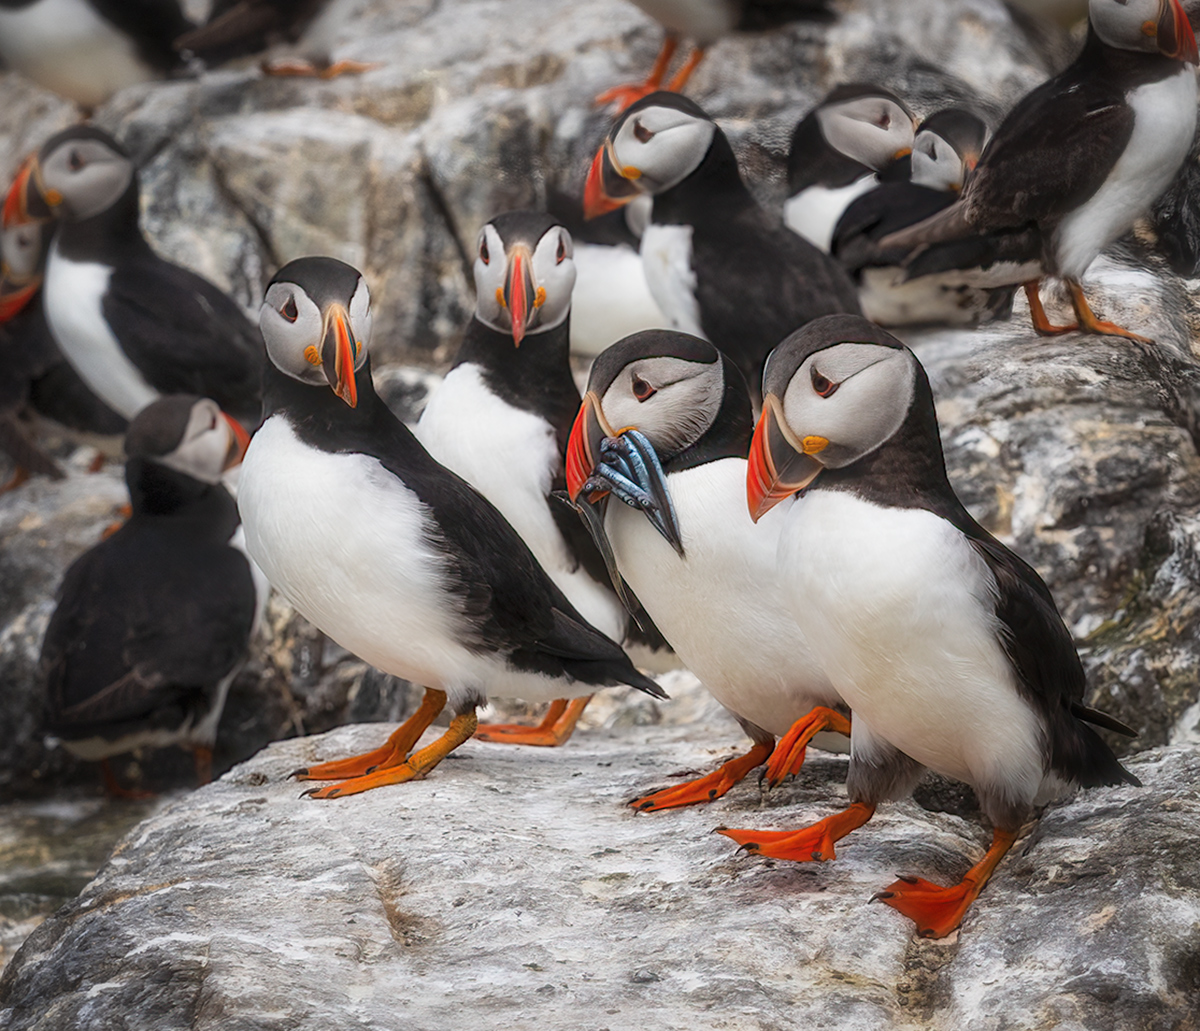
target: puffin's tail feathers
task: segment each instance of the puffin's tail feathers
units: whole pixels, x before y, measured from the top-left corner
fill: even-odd
[[[1127,736],[1136,736],[1136,732],[1114,717],[1074,702],[1055,734],[1051,766],[1067,778],[1083,787],[1093,787],[1122,784],[1141,786],[1139,779],[1124,768],[1109,747],[1088,724],[1094,724]]]
[[[961,200],[918,223],[883,237],[878,245],[881,250],[896,249],[910,251],[919,247],[963,238],[974,235],[976,231],[966,219],[966,205]]]

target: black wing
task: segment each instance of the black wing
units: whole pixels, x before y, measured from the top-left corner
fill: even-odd
[[[884,236],[922,221],[953,203],[956,195],[907,182],[885,183],[854,200],[843,214],[834,231],[831,253],[850,272],[857,275],[866,266],[887,266],[899,264],[908,253],[903,249],[886,250],[877,245]]]
[[[1010,113],[986,147],[965,193],[966,218],[978,232],[1058,219],[1093,195],[1101,186],[1132,136],[1134,116],[1119,86],[1100,76],[1073,76],[1070,70],[1029,93]]]
[[[42,646],[41,663],[47,686],[47,713],[50,729],[62,733],[152,719],[158,714],[203,706],[213,687],[244,658],[255,612],[255,590],[246,558],[232,548],[216,546],[190,548],[173,536],[145,532],[137,515],[116,534],[81,556],[67,571]]]
[[[131,360],[153,387],[163,393],[189,393],[213,398],[225,410],[256,427],[261,417],[261,378],[265,352],[260,334],[233,300],[198,275],[160,259],[148,252],[118,266],[112,275],[104,302],[104,315]]]
[[[168,70],[180,62],[172,44],[176,38],[194,27],[192,22],[186,18],[177,0],[89,0],[100,15],[134,40],[140,55],[146,62],[163,71]]]
[[[742,13],[737,26],[740,31],[765,31],[798,20],[806,20],[818,22],[830,22],[837,16],[828,6],[828,0],[741,0]]]
[[[991,570],[997,586],[996,614],[1004,629],[1003,642],[1025,697],[1042,713],[1046,723],[1051,754],[1050,767],[1067,779],[1085,786],[1125,783],[1138,784],[1137,779],[1122,767],[1109,748],[1084,721],[1114,729],[1123,725],[1084,706],[1085,674],[1073,642],[1049,591],[1036,571],[980,528],[977,535],[971,541]]]
[[[326,0],[216,0],[206,24],[179,37],[175,42],[176,49],[192,51],[209,63],[219,63],[237,56],[257,52],[266,48],[276,35],[293,41],[299,37]]]

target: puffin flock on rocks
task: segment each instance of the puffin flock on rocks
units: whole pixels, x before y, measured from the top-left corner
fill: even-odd
[[[1084,703],[1085,676],[1071,636],[1039,574],[972,519],[947,480],[930,383],[917,356],[886,328],[1009,319],[1018,287],[1028,296],[1033,335],[1080,331],[1149,340],[1094,313],[1085,294],[1087,269],[1173,182],[1195,138],[1197,44],[1180,0],[1089,0],[1087,39],[1070,67],[1024,97],[997,126],[962,106],[916,116],[902,97],[871,83],[839,85],[794,128],[782,217],[754,199],[721,126],[681,90],[709,45],[726,33],[837,17],[825,0],[635,0],[667,33],[647,80],[600,94],[616,114],[587,174],[577,239],[554,213],[498,211],[474,237],[475,308],[450,371],[414,426],[400,421],[373,387],[371,286],[359,270],[329,256],[297,256],[274,272],[254,323],[220,288],[157,255],[139,227],[139,169],[117,139],[85,122],[51,137],[23,164],[4,201],[0,279],[0,446],[16,469],[5,490],[33,475],[64,475],[36,438],[30,411],[92,433],[124,435],[131,514],[68,569],[42,647],[47,729],[74,755],[99,762],[138,746],[191,747],[203,783],[228,686],[244,662],[270,586],[330,638],[371,665],[426,689],[420,707],[375,751],[294,771],[314,799],[333,799],[422,777],[474,735],[499,743],[563,745],[595,690],[622,684],[666,697],[624,650],[631,645],[688,667],[746,731],[751,749],[696,780],[647,792],[629,804],[641,812],[711,802],[763,764],[769,786],[800,770],[808,744],[849,752],[847,809],[794,831],[721,830],[750,852],[797,862],[824,860],[884,802],[906,796],[926,769],[971,785],[994,832],[990,849],[954,886],[903,876],[876,895],[935,938],[954,931],[1035,808],[1071,788],[1137,783],[1095,731],[1133,732]],[[333,76],[368,67],[328,61],[317,28],[339,4],[217,0],[208,25],[191,25],[173,0],[0,0],[0,62],[91,109],[121,87],[302,37],[297,59],[263,66],[270,73]],[[477,726],[476,709],[494,696],[552,703],[540,726]],[[1066,283],[1077,322],[1053,325],[1038,294],[1046,276]],[[582,398],[572,370],[572,348],[594,359]],[[444,708],[450,725],[428,744],[421,739]],[[671,73],[680,42],[695,48]]]

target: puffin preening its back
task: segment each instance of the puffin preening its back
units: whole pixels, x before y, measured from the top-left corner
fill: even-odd
[[[780,345],[766,369],[764,410],[751,446],[747,483],[749,509],[756,519],[799,490],[805,492],[788,510],[775,573],[786,586],[792,612],[837,691],[853,711],[848,810],[798,832],[727,831],[728,836],[767,855],[800,860],[833,858],[835,841],[868,820],[879,802],[908,793],[925,767],[971,784],[995,832],[986,857],[951,889],[904,877],[878,896],[917,921],[920,933],[940,937],[956,928],[1031,811],[1063,785],[1094,786],[1136,782],[1089,725],[1130,733],[1127,727],[1084,705],[1084,670],[1048,589],[1034,570],[979,526],[961,505],[947,479],[929,382],[917,358],[897,340],[860,317],[818,319]]]
[[[830,258],[786,228],[758,205],[742,180],[732,148],[721,129],[692,101],[672,93],[655,93],[630,107],[615,123],[595,156],[585,190],[585,214],[600,214],[647,194],[654,198],[650,224],[642,235],[641,252],[646,278],[658,304],[675,328],[708,339],[734,361],[757,396],[765,356],[789,333],[818,315],[859,310],[855,288],[845,272]]]
[[[240,459],[246,443],[245,432],[210,399],[171,395],[148,406],[131,424],[126,438],[127,476],[133,515],[115,533],[78,558],[66,572],[42,646],[41,665],[47,688],[47,727],[73,754],[95,761],[140,747],[178,744],[195,749],[200,780],[207,780],[216,730],[229,686],[245,659],[249,639],[265,600],[266,585],[241,549],[237,506],[220,481],[222,472]]]
[[[205,279],[155,255],[139,229],[139,187],[135,164],[115,140],[104,131],[85,125],[67,129],[48,140],[15,181],[4,206],[5,225],[52,215],[60,219],[45,272],[43,298],[47,322],[63,354],[97,396],[128,420],[163,393],[191,393],[212,398],[247,427],[258,425],[262,343],[237,304]]]
[[[322,799],[421,777],[475,731],[475,708],[491,693],[544,701],[588,695],[599,687],[625,683],[660,696],[658,685],[635,670],[620,647],[584,621],[544,572],[517,533],[482,495],[435,461],[374,392],[367,349],[371,320],[368,288],[355,269],[331,258],[304,258],[285,265],[268,286],[260,317],[269,362],[264,379],[266,419],[251,443],[239,482],[239,501],[250,551],[275,587],[322,631],[372,665],[427,687],[421,709],[372,754],[297,771],[303,779],[337,779],[343,782],[311,793]],[[448,702],[455,716],[441,739],[409,756],[422,733]]]
[[[1051,325],[1042,308],[1035,277],[1024,274],[1034,326],[1042,334],[1078,329],[1146,341],[1144,337],[1094,316],[1080,287],[1083,274],[1100,251],[1128,231],[1172,181],[1192,145],[1197,119],[1196,41],[1180,0],[1089,0],[1089,33],[1082,52],[1070,67],[1026,96],[1008,115],[988,145],[960,201],[927,221],[882,239],[882,246],[914,249],[914,261],[923,246],[978,236],[1033,232],[1039,245],[1043,273],[1062,277],[1069,289],[1079,325]]]

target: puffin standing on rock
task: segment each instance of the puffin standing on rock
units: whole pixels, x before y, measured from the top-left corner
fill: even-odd
[[[421,708],[380,747],[366,755],[296,771],[300,779],[341,781],[307,794],[329,799],[422,777],[475,732],[475,709],[491,694],[542,701],[591,695],[598,687],[627,684],[662,698],[661,688],[634,668],[621,648],[585,621],[539,565],[527,545],[490,502],[459,477],[436,462],[377,395],[372,384],[368,351],[371,323],[369,290],[356,269],[330,258],[302,258],[285,265],[269,284],[259,318],[269,360],[264,379],[266,420],[253,438],[240,476],[238,501],[246,527],[248,548],[273,585],[320,630],[376,668],[426,686]],[[419,738],[447,703],[454,716],[440,739],[410,755]]]
[[[569,349],[571,301],[576,276],[571,235],[552,215],[526,211],[500,214],[480,230],[474,265],[477,303],[454,364],[424,410],[414,433],[433,458],[469,483],[493,504],[524,540],[543,569],[586,620],[618,644],[625,638],[629,615],[614,592],[601,558],[577,515],[550,495],[565,486],[563,454],[580,399],[571,369]],[[555,702],[545,723],[537,728],[503,725],[478,727],[476,738],[511,743],[557,745],[568,739],[588,699]],[[503,464],[497,463],[496,454],[508,456]]]
[[[240,460],[247,441],[246,433],[210,399],[171,395],[148,405],[130,425],[126,438],[126,476],[134,514],[113,534],[79,557],[66,572],[42,645],[41,666],[47,687],[46,726],[78,758],[100,760],[110,794],[123,794],[107,764],[108,757],[138,748],[176,744],[193,749],[199,782],[211,780],[212,748],[228,689],[245,660],[248,644],[266,601],[267,584],[243,552],[236,504],[221,482],[222,473]]]
[[[734,841],[763,855],[802,861],[833,859],[835,842],[869,820],[880,802],[908,794],[926,767],[971,785],[994,829],[991,847],[958,885],[946,888],[904,876],[877,896],[915,921],[922,936],[943,937],[955,929],[1016,837],[1030,810],[1066,787],[1137,784],[1089,724],[1133,736],[1121,722],[1084,705],[1085,675],[1073,643],[1044,582],[1035,571],[979,526],[959,502],[947,478],[929,381],[917,358],[895,338],[860,317],[820,319],[790,336],[771,357],[764,380],[765,406],[751,445],[746,489],[751,515],[762,519],[774,505],[803,490],[786,514],[775,575],[814,654],[853,713],[848,809],[799,831],[722,830]]]
[[[100,129],[81,124],[54,135],[24,167],[12,187],[4,207],[4,226],[54,215],[60,220],[50,251],[42,292],[46,319],[62,353],[96,395],[128,420],[163,393],[190,393],[211,398],[248,428],[257,425],[260,417],[261,341],[238,305],[210,282],[155,255],[139,228],[139,184],[134,162],[113,138]]]
[[[780,532],[786,524],[786,511],[776,511],[753,524],[745,508],[746,459],[753,425],[750,401],[743,377],[731,361],[708,342],[670,330],[636,333],[603,352],[594,364],[568,449],[568,489],[573,499],[606,507],[602,523],[616,566],[684,663],[741,725],[755,746],[706,776],[635,799],[631,805],[644,812],[715,800],[770,756],[766,777],[772,784],[800,768],[808,741],[821,730],[851,731],[840,701],[787,608],[787,590],[774,572]],[[620,504],[629,495],[607,456],[642,447],[629,465],[639,504]],[[825,734],[817,744],[838,748],[841,742]]]
[[[912,249],[916,261],[925,246],[984,235],[1034,231],[1040,243],[1041,272],[1066,281],[1078,323],[1060,327],[1050,323],[1041,304],[1037,276],[1022,275],[1034,326],[1043,335],[1079,330],[1149,342],[1146,338],[1098,317],[1091,311],[1081,285],[1082,277],[1098,253],[1129,230],[1171,183],[1191,148],[1197,122],[1196,40],[1180,0],[1090,0],[1088,37],[1081,53],[1070,67],[1026,96],[1008,115],[988,145],[959,202],[913,227],[884,237],[880,246]]]
[[[733,150],[721,129],[693,102],[673,93],[655,93],[633,105],[617,120],[594,158],[585,188],[585,215],[603,214],[646,194],[654,197],[650,223],[643,233],[640,252],[649,289],[674,328],[709,340],[734,361],[757,396],[765,357],[786,335],[821,314],[859,311],[856,289],[844,270],[825,254],[781,224],[760,207],[742,180]]]

